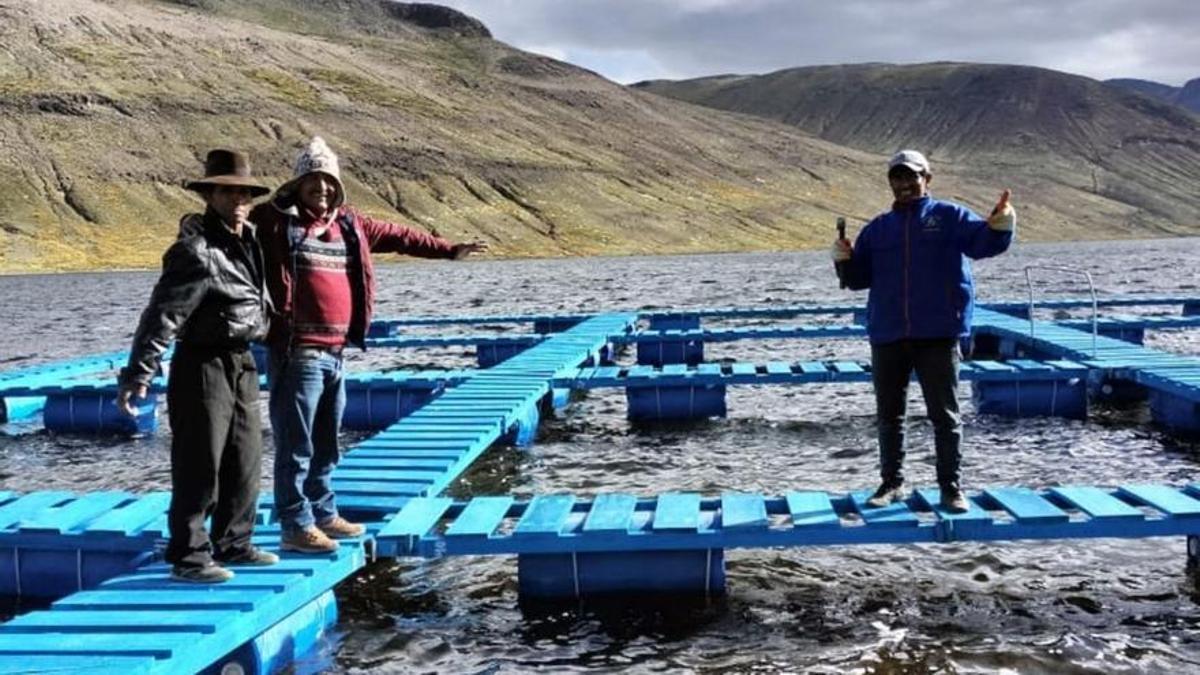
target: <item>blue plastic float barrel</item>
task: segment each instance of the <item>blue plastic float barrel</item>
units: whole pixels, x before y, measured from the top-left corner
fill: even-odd
[[[318,648],[324,634],[336,624],[338,614],[336,598],[332,591],[327,591],[289,616],[203,671],[207,675],[227,675],[231,673],[244,673],[248,675],[264,675],[283,671],[300,659]]]
[[[698,339],[664,339],[653,341],[637,341],[636,358],[638,364],[660,366],[667,364],[685,363],[689,365],[695,365],[704,361],[704,342]],[[677,331],[698,330],[700,326],[700,318],[696,315],[672,315],[651,318],[649,325],[650,331]]]
[[[387,427],[429,402],[435,395],[441,391],[443,387],[407,387],[400,383],[392,387],[378,387],[348,388],[346,394],[346,404],[342,420],[342,428],[357,430],[379,430]]]
[[[727,416],[725,385],[692,386],[626,387],[626,395],[628,408],[627,415],[630,421],[678,421],[704,419]]]
[[[1074,419],[1087,419],[1088,386],[1084,378],[1074,378],[1069,380],[983,381],[973,382],[973,399],[977,412],[981,414],[992,414],[1019,418],[1028,417],[1053,416]]]
[[[1200,435],[1200,403],[1168,392],[1152,389],[1149,393],[1150,408],[1153,420],[1174,432],[1189,435]]]
[[[158,396],[154,393],[148,394],[146,398],[134,401],[138,416],[130,417],[117,409],[116,402],[116,393],[112,391],[81,389],[47,396],[43,414],[44,425],[47,430],[58,432],[145,434],[153,433],[157,427],[156,409]]]
[[[524,554],[518,556],[518,582],[520,596],[531,598],[579,598],[637,594],[688,595],[709,597],[725,594],[724,549],[632,552],[628,551],[560,554]]]

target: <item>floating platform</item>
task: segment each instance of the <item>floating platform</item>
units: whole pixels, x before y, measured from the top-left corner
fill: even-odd
[[[869,492],[834,495],[817,491],[799,491],[776,497],[753,494],[726,494],[713,500],[694,493],[672,493],[645,500],[626,494],[603,494],[588,502],[568,494],[539,496],[519,502],[510,497],[480,497],[460,502],[447,498],[415,498],[376,534],[378,551],[381,556],[517,555],[540,571],[521,577],[521,591],[535,595],[576,596],[600,593],[701,592],[709,594],[723,592],[723,551],[727,549],[832,545],[934,543],[1028,539],[1127,538],[1200,535],[1200,486],[1129,485],[1110,490],[1083,486],[1058,487],[1040,491],[1022,487],[992,487],[970,495],[967,513],[951,513],[940,507],[938,489],[918,489],[908,500],[877,509],[865,506]]]
[[[118,492],[0,494],[0,592],[60,598],[50,609],[23,615],[0,626],[0,671],[88,667],[101,672],[194,672],[235,666],[246,672],[272,672],[314,644],[337,614],[330,590],[371,556],[518,555],[520,592],[532,596],[573,597],[611,593],[722,593],[725,550],[739,548],[1117,537],[1187,536],[1190,566],[1200,565],[1200,485],[1131,485],[1115,487],[991,487],[969,494],[970,511],[952,515],[939,507],[937,490],[919,490],[905,501],[878,510],[864,507],[866,495],[803,490],[780,495],[667,493],[652,498],[610,493],[590,499],[562,494],[539,495],[524,501],[500,495],[457,501],[439,495],[495,443],[532,444],[542,413],[569,403],[571,390],[623,386],[631,405],[652,419],[665,419],[664,394],[689,415],[724,414],[726,386],[869,382],[870,365],[849,361],[704,364],[703,343],[753,339],[862,337],[860,325],[700,327],[702,319],[778,318],[862,312],[855,304],[589,315],[531,315],[385,320],[372,325],[372,346],[382,348],[474,346],[481,368],[473,370],[363,373],[350,377],[347,425],[380,431],[349,449],[333,478],[342,511],[369,524],[370,535],[327,557],[286,559],[277,567],[243,569],[232,583],[206,588],[172,582],[155,558],[164,537],[167,494],[133,495]],[[1173,296],[1103,299],[1101,305],[1183,305],[1180,317],[1125,317],[1097,320],[1096,327],[1122,339],[1084,333],[1078,320],[1032,323],[1017,317],[1024,303],[998,303],[980,308],[975,316],[977,335],[1005,361],[965,361],[961,376],[975,386],[978,410],[1003,414],[1086,414],[1088,390],[1100,383],[1117,383],[1146,390],[1156,419],[1177,431],[1196,426],[1200,359],[1151,351],[1140,344],[1144,330],[1196,327],[1200,300]],[[0,398],[74,397],[68,419],[89,416],[87,402],[116,394],[109,375],[126,357],[116,353],[0,374]],[[532,334],[440,336],[396,335],[406,325],[532,323]],[[278,541],[268,500],[263,502],[255,541],[268,548]],[[609,364],[614,348],[635,344],[640,365],[626,368]],[[1091,300],[1040,302],[1039,307],[1083,307]]]

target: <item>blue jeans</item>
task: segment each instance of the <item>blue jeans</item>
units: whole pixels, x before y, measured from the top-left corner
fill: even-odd
[[[286,356],[272,351],[269,370],[270,414],[275,443],[274,478],[274,494],[277,517],[284,532],[291,532],[309,527],[338,515],[331,483],[331,475],[339,460],[338,433],[346,399],[342,357],[320,350],[299,349]]]

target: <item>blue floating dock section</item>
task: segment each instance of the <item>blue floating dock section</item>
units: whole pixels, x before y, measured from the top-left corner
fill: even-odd
[[[103,354],[5,371],[0,371],[0,389],[33,388],[61,383],[65,379],[116,369],[124,365],[128,358],[128,352],[113,352]],[[45,396],[11,394],[0,391],[0,423],[23,421],[34,417],[43,411],[45,403]]]
[[[366,346],[377,348],[399,348],[471,346],[475,348],[477,363],[480,368],[488,368],[516,355],[546,339],[546,335],[539,333],[527,334],[495,335],[417,336],[404,336],[368,338]]]
[[[1189,566],[1200,567],[1200,485],[1032,488],[995,486],[970,495],[970,511],[952,515],[939,507],[937,490],[919,490],[907,501],[880,509],[865,508],[866,493],[834,494],[807,489],[782,495],[669,493],[650,498],[608,493],[589,499],[567,494],[538,495],[527,501],[504,495],[457,501],[438,495],[496,441],[531,444],[545,406],[566,404],[570,389],[625,387],[633,419],[724,414],[726,386],[870,381],[869,365],[850,361],[703,364],[703,343],[747,339],[861,336],[861,325],[700,329],[701,318],[777,318],[815,314],[856,314],[858,305],[815,305],[777,308],[722,308],[635,314],[415,318],[374,325],[375,347],[474,345],[484,370],[358,374],[346,386],[362,428],[384,430],[350,449],[333,480],[345,513],[367,521],[375,537],[344,544],[335,555],[288,558],[275,567],[241,569],[229,585],[199,586],[170,581],[166,566],[148,561],[164,540],[167,494],[133,495],[121,492],[0,494],[0,593],[61,598],[49,610],[28,613],[0,626],[0,672],[86,668],[101,672],[213,672],[233,664],[245,672],[273,672],[312,646],[337,615],[330,589],[365,563],[366,547],[388,556],[517,555],[520,589],[527,596],[576,597],[614,593],[723,593],[725,550],[735,548],[1109,537],[1188,536]],[[1150,389],[1155,419],[1172,419],[1176,429],[1196,422],[1200,359],[1163,354],[1135,344],[1146,329],[1193,327],[1200,303],[1188,298],[1140,296],[1107,304],[1183,304],[1185,317],[1123,317],[1101,321],[1099,327],[1126,340],[1099,337],[1093,358],[1090,334],[1065,324],[1036,323],[1034,338],[1026,335],[1028,322],[985,308],[976,312],[977,329],[1010,359],[963,363],[963,378],[988,389],[978,406],[1007,414],[1086,415],[1086,384],[1100,377]],[[74,394],[112,397],[116,384],[99,375],[124,363],[120,354],[0,375],[0,397]],[[481,324],[531,321],[534,334],[388,337],[404,325]],[[637,344],[641,365],[631,368],[604,367],[612,344]],[[278,530],[260,525],[255,542],[268,549],[278,541]],[[1071,299],[1056,306],[1090,306],[1090,300]],[[269,507],[260,510],[260,523],[269,522]],[[649,321],[649,329],[635,332],[637,321]]]
[[[336,620],[336,604],[330,589],[365,564],[364,540],[349,540],[335,553],[324,556],[282,554],[283,562],[271,567],[232,567],[238,576],[231,582],[214,587],[170,580],[168,566],[152,561],[165,535],[169,493],[133,495],[116,491],[79,495],[63,492],[39,492],[22,495],[0,494],[0,594],[57,599],[48,610],[26,613],[0,626],[0,672],[60,671],[169,673],[213,671],[235,663],[246,673],[273,673],[315,646],[323,631]],[[279,529],[259,526],[255,534],[255,544],[271,550],[279,541]]]
[[[699,419],[724,416],[726,387],[738,385],[792,385],[824,383],[871,382],[870,363],[846,361],[807,362],[727,363],[706,363],[691,367],[683,365],[583,368],[555,381],[556,385],[582,390],[607,387],[626,387],[629,418],[634,421]],[[1087,412],[1086,385],[1089,369],[1085,364],[1062,359],[1047,361],[1018,359],[1005,362],[986,361],[964,362],[961,367],[961,379],[995,386],[986,390],[991,399],[978,399],[982,412],[998,412],[1020,416],[1049,415],[1082,418]],[[992,404],[995,399],[1007,402],[1007,396],[1015,401],[1014,410]]]
[[[1002,352],[1012,352],[1044,358],[1061,358],[1075,360],[1104,373],[1104,377],[1117,383],[1133,384],[1150,390],[1152,415],[1156,421],[1174,431],[1191,435],[1200,430],[1197,416],[1200,411],[1200,389],[1196,386],[1200,377],[1200,358],[1176,355],[1151,349],[1141,345],[1101,336],[1053,323],[1035,322],[1030,336],[1030,322],[992,311],[981,310],[976,313],[976,329],[999,339]]]
[[[918,489],[908,500],[881,508],[866,507],[867,493],[833,494],[817,491],[797,491],[774,497],[732,492],[710,499],[694,493],[671,493],[643,499],[627,494],[602,494],[587,502],[569,494],[543,495],[521,502],[508,497],[481,497],[461,502],[439,497],[413,499],[377,533],[378,554],[385,556],[519,555],[520,559],[522,594],[568,597],[609,593],[684,592],[716,594],[724,591],[723,550],[749,548],[1016,540],[1022,539],[1135,538],[1200,534],[1200,486],[1131,485],[1114,488],[1068,486],[1039,490],[1022,487],[992,487],[969,495],[970,510],[959,515],[941,508],[937,489]]]
[[[335,473],[333,483],[341,508],[356,517],[372,520],[397,512],[411,497],[436,495],[448,486],[490,446],[503,438],[519,446],[530,445],[536,433],[544,400],[553,395],[552,382],[564,372],[572,372],[584,363],[597,361],[614,336],[628,333],[636,320],[636,314],[613,314],[594,317],[550,337],[500,364],[445,387],[427,403],[374,436],[351,448]]]

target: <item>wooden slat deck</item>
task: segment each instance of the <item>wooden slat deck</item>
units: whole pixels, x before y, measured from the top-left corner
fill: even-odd
[[[656,498],[637,499],[627,494],[603,494],[588,502],[571,495],[542,495],[527,503],[490,497],[451,503],[443,498],[413,500],[377,537],[378,554],[386,556],[490,555],[711,549],[1035,539],[1132,538],[1200,534],[1200,486],[1131,485],[1112,488],[1069,486],[1038,490],[1021,487],[993,487],[969,495],[970,510],[962,514],[947,513],[938,503],[937,489],[918,490],[905,501],[876,509],[864,505],[868,493],[833,494],[805,490],[775,497],[737,492],[706,499],[695,493],[668,493]]]

